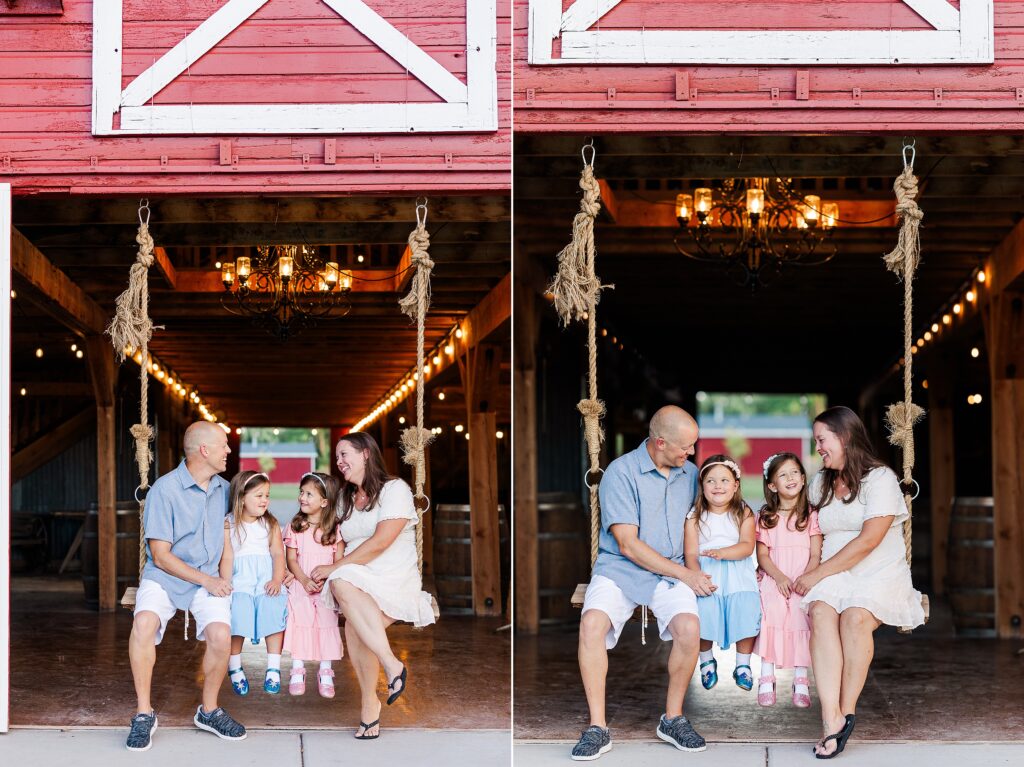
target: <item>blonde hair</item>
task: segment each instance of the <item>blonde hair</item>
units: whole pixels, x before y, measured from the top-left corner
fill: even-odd
[[[231,518],[232,530],[239,544],[243,543],[245,532],[243,526],[244,498],[247,493],[271,484],[268,476],[264,473],[248,470],[237,473],[231,482],[229,490],[230,508],[229,514]],[[272,535],[276,532],[280,536],[280,526],[277,520],[269,510],[256,520]]]

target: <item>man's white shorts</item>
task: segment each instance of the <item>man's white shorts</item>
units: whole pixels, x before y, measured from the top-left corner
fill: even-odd
[[[231,597],[215,597],[200,586],[188,608],[195,620],[197,630],[196,639],[201,640],[205,639],[205,628],[211,623],[220,622],[231,626]],[[134,615],[147,611],[155,613],[160,618],[160,625],[155,642],[158,646],[161,643],[167,624],[177,611],[163,587],[154,581],[143,578],[137,591]]]
[[[625,624],[633,615],[637,605],[626,597],[620,588],[609,578],[599,575],[593,577],[587,589],[582,612],[595,609],[604,612],[610,618],[612,626],[606,637],[606,647],[611,650],[617,643]],[[671,641],[672,637],[668,627],[673,617],[679,614],[687,614],[698,615],[696,595],[690,587],[680,582],[671,586],[664,579],[657,585],[648,608],[656,616],[660,638],[664,641]]]

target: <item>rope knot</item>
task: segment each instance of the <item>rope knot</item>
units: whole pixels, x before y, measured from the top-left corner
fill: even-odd
[[[905,165],[903,172],[895,181],[893,186],[897,199],[896,211],[902,222],[895,249],[883,257],[887,268],[905,280],[911,279],[919,264],[920,258],[920,242],[919,227],[924,214],[916,202],[918,191],[918,181],[911,166]]]
[[[135,456],[139,467],[140,481],[140,485],[143,489],[148,487],[148,477],[151,458],[151,453],[149,445],[153,437],[153,429],[147,424],[140,423],[132,426],[130,432],[134,438],[136,443]]]
[[[584,434],[587,446],[591,470],[595,470],[599,465],[600,447],[604,440],[604,433],[601,427],[601,420],[607,411],[604,401],[597,399],[583,399],[577,405],[578,411],[582,414],[584,423]]]
[[[430,278],[434,263],[429,254],[429,234],[424,226],[418,226],[409,234],[408,243],[410,250],[410,268],[415,268],[415,273],[411,281],[409,293],[399,300],[399,309],[413,320],[425,314],[429,308],[431,296]]]
[[[914,442],[913,427],[924,418],[925,412],[923,408],[911,402],[907,401],[893,404],[887,407],[885,415],[886,426],[890,433],[889,442],[903,451],[903,460],[905,481],[909,481],[914,462]]]

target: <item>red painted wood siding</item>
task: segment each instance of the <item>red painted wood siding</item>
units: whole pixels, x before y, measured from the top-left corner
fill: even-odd
[[[513,0],[516,130],[524,132],[761,132],[1004,131],[1024,128],[1024,99],[1018,101],[1017,88],[1024,88],[1024,1],[994,0],[995,64],[955,66],[734,66],[642,65],[530,66],[527,62],[528,0]],[[780,0],[765,2],[626,0],[600,20],[601,28],[734,29],[925,29],[927,25],[899,0]],[[697,92],[696,106],[676,97],[676,73],[689,74],[689,87]],[[797,70],[809,70],[809,99],[796,101]],[[860,88],[861,106],[854,102],[853,89]],[[777,106],[772,103],[772,88],[778,88]],[[940,101],[935,100],[936,88],[942,89]]]
[[[327,194],[334,192],[377,194],[426,191],[502,191],[510,188],[511,0],[497,0],[499,131],[426,135],[98,137],[91,136],[92,1],[67,0],[64,16],[4,17],[0,22],[0,179],[13,183],[15,194],[74,191],[78,193],[254,193],[277,192]],[[273,0],[155,97],[154,104],[252,101],[256,91],[262,103],[386,101],[432,103],[439,99],[319,0]],[[225,0],[124,0],[124,85],[144,70],[220,6]],[[368,0],[369,5],[464,80],[465,21],[463,0]],[[220,140],[230,139],[238,167],[220,165]],[[324,164],[326,138],[336,139],[336,165]]]
[[[761,475],[763,463],[768,457],[780,452],[791,452],[802,457],[805,451],[805,446],[800,439],[795,437],[779,438],[768,438],[752,437],[747,439],[751,452],[739,462],[743,476],[757,476]],[[697,443],[697,453],[695,457],[698,466],[709,456],[717,454],[729,454],[723,438],[702,438]]]
[[[315,469],[315,459],[306,457],[274,457],[275,467],[268,475],[272,483],[284,483],[297,484],[303,475]],[[261,471],[258,458],[251,458],[247,457],[240,459],[240,471]]]

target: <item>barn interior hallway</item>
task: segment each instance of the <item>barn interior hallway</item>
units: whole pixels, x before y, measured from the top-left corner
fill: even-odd
[[[881,261],[897,242],[893,180],[902,168],[900,136],[664,136],[596,134],[594,172],[601,189],[602,209],[595,223],[596,274],[607,285],[597,309],[598,395],[607,404],[602,466],[646,438],[648,418],[660,404],[676,403],[698,416],[703,400],[714,395],[805,395],[859,411],[884,462],[898,468],[901,458],[885,438],[885,406],[902,400],[903,286]],[[897,740],[1021,740],[1024,708],[1022,634],[1024,611],[1024,490],[1019,471],[1024,442],[1019,413],[1024,411],[1024,317],[1020,309],[1024,295],[1024,146],[1018,136],[917,136],[915,169],[920,179],[922,261],[914,282],[913,397],[928,413],[915,431],[918,496],[913,505],[913,575],[916,588],[931,598],[931,621],[908,636],[881,629],[855,738]],[[516,419],[515,494],[516,543],[515,738],[575,741],[588,718],[576,657],[579,612],[569,598],[590,573],[590,518],[584,481],[586,460],[576,403],[586,391],[586,323],[561,328],[544,292],[579,209],[582,135],[519,135],[516,140],[515,210],[516,350]],[[715,263],[687,258],[681,250],[697,251],[694,207],[680,223],[676,200],[709,187],[718,201],[731,185],[769,185],[784,178],[794,201],[839,205],[828,239],[836,256],[784,264],[756,284],[742,279],[760,263],[751,250]],[[809,740],[817,735],[819,712],[790,706],[791,672],[781,672],[777,706],[764,710],[731,682],[732,654],[715,651],[724,668],[714,691],[704,691],[695,675],[686,702],[699,732],[712,741]],[[666,646],[650,637],[642,648],[639,623],[633,622],[609,657],[609,723],[618,739],[650,739],[664,702]],[[697,456],[743,449],[744,497],[758,500],[762,460],[776,449],[761,445],[752,421],[723,419],[736,433],[714,433],[714,416],[704,413]],[[777,245],[797,250],[807,228],[774,233]],[[809,472],[816,457],[806,443]]]
[[[139,365],[146,364],[155,461],[150,481],[178,465],[184,428],[203,417],[223,425],[231,447],[226,478],[262,459],[276,465],[274,487],[288,494],[311,465],[334,472],[333,445],[345,429],[360,428],[376,437],[390,472],[411,482],[411,469],[400,460],[399,436],[415,418],[416,326],[397,306],[412,277],[407,237],[415,225],[416,196],[272,197],[152,197],[149,228],[158,249],[149,276],[151,318],[156,326],[147,362],[131,356],[118,367],[104,331],[135,259],[138,198],[26,197],[14,199],[13,311],[11,725],[61,727],[126,726],[135,700],[126,652],[132,614],[117,603],[138,576],[138,506],[132,496],[139,481],[129,429],[139,419]],[[433,504],[424,519],[424,587],[436,595],[442,618],[424,631],[396,625],[389,632],[394,650],[410,661],[410,693],[384,713],[383,727],[448,728],[456,718],[468,729],[507,729],[510,712],[510,637],[507,629],[510,574],[509,496],[511,282],[509,256],[509,199],[501,194],[440,194],[429,198],[433,300],[424,328],[430,370],[419,379],[425,400],[425,426],[437,435],[429,451],[426,491]],[[339,316],[293,327],[285,340],[276,325],[231,315],[223,279],[225,265],[255,264],[259,246],[314,247],[348,286]],[[264,695],[260,684],[242,701],[225,681],[222,703],[252,728],[348,728],[358,721],[356,681],[347,659],[334,664],[339,692],[334,700],[320,699],[314,683],[303,698]],[[158,651],[153,697],[163,725],[190,726],[201,672],[202,643],[183,639],[179,614]],[[252,456],[245,434],[280,426],[304,430],[320,451],[297,469],[288,451]],[[250,679],[263,679],[266,648],[246,645],[243,656]],[[294,493],[281,501],[288,517],[295,507]]]

